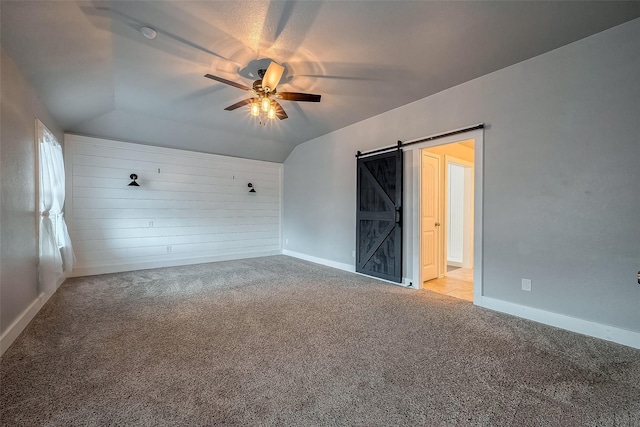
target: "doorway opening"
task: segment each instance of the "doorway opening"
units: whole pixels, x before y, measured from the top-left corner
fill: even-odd
[[[474,302],[474,187],[475,139],[464,140],[420,149],[420,221],[419,225],[420,235],[419,241],[420,279],[421,287],[442,294]]]

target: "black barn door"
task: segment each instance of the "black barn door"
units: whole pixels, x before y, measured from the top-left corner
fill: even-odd
[[[391,152],[357,159],[357,206],[356,255],[356,271],[365,274],[397,282],[402,282],[402,232],[401,228],[402,212],[402,197],[403,155],[402,150],[398,149]]]

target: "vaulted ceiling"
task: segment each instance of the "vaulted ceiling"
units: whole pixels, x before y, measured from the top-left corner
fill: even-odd
[[[1,43],[40,95],[52,115],[65,131],[148,144],[279,162],[283,162],[296,145],[338,129],[551,50],[640,16],[640,2],[605,1],[597,2],[569,1],[261,1],[121,1],[105,2],[37,1],[1,2]],[[286,67],[278,90],[322,94],[322,103],[281,102],[290,118],[261,125],[243,108],[230,112],[224,108],[247,97],[247,92],[203,77],[207,72],[249,86],[272,59]],[[149,41],[139,32],[142,25],[154,28],[159,37]]]

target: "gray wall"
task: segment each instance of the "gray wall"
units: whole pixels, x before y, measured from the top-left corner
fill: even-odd
[[[612,29],[297,146],[285,162],[284,185],[284,238],[290,241],[283,249],[353,265],[351,253],[355,245],[355,152],[483,122],[489,125],[484,134],[484,296],[634,331],[640,331],[640,288],[635,277],[640,265],[640,85],[640,19]],[[533,279],[533,292],[520,291],[520,278]]]
[[[0,82],[1,98],[0,165],[1,198],[0,209],[0,334],[5,332],[11,324],[38,296],[36,220],[36,171],[35,118],[39,119],[62,141],[62,131],[52,119],[33,89],[25,79],[11,58],[1,49],[1,68]]]

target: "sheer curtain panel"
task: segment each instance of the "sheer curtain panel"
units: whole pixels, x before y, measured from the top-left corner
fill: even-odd
[[[39,274],[40,292],[53,293],[66,276],[73,268],[74,255],[71,242],[62,211],[65,199],[65,176],[63,155],[61,146],[55,137],[38,119],[36,122],[37,132],[39,175],[39,210],[40,214],[39,233]]]

